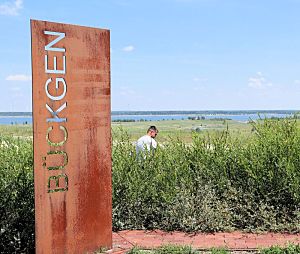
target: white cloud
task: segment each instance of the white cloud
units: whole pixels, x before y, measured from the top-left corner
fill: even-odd
[[[130,45],[129,45],[125,47],[124,46],[123,51],[128,52],[130,52],[134,50],[135,49],[134,46]]]
[[[19,11],[23,8],[23,0],[14,0],[16,1],[6,2],[0,5],[0,14],[2,15],[15,16],[19,15]]]
[[[6,77],[6,80],[11,81],[29,81],[31,80],[31,76],[22,74],[17,74],[15,75],[10,75]]]
[[[265,89],[265,88],[273,86],[273,84],[266,79],[262,73],[263,72],[257,72],[255,76],[249,78],[248,81],[248,86],[257,89]]]

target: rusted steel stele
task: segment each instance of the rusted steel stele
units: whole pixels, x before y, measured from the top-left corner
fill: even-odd
[[[34,157],[36,241],[36,253],[86,253],[94,251],[102,247],[111,248],[112,244],[111,159],[110,92],[110,34],[109,30],[100,29],[41,21],[31,20],[33,105]]]

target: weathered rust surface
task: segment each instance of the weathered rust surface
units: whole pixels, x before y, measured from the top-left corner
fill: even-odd
[[[31,24],[32,50],[33,109],[34,151],[35,199],[36,240],[36,253],[88,253],[103,247],[112,248],[112,213],[111,190],[111,147],[110,104],[110,35],[108,30],[32,20]]]

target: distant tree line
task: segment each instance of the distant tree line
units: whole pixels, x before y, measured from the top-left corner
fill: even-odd
[[[202,110],[198,111],[196,110],[194,111],[112,111],[112,115],[179,115],[211,115],[220,115],[218,114],[227,115],[237,115],[258,114],[295,114],[300,111],[296,110]]]
[[[32,116],[32,112],[0,112],[0,116]]]
[[[203,116],[190,116],[186,119],[191,120],[205,120],[205,117]]]

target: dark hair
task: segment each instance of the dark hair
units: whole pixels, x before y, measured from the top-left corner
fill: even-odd
[[[147,131],[147,133],[150,131],[154,131],[158,133],[158,128],[157,130],[156,126],[150,126]]]

